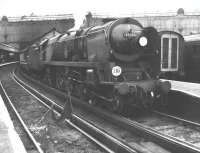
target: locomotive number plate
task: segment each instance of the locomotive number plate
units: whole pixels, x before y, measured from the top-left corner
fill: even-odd
[[[114,66],[112,69],[112,75],[116,77],[118,77],[120,74],[121,76],[122,70],[120,66]]]

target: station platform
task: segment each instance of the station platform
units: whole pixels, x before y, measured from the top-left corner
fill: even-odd
[[[0,63],[0,67],[2,67],[8,65],[19,63],[19,61],[15,61],[13,62],[9,62],[1,64]]]
[[[9,115],[8,111],[0,94],[0,153],[26,153],[25,147],[24,146],[19,136],[15,130],[11,119]]]
[[[179,91],[195,97],[200,98],[200,83],[196,83],[184,82],[171,80],[167,80],[165,81],[170,81],[172,85],[172,90]],[[160,79],[164,81],[166,79]]]

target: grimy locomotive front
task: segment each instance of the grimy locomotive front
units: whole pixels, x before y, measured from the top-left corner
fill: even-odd
[[[78,31],[65,34],[60,34],[42,41],[29,47],[27,54],[27,68],[31,71],[42,76],[43,80],[49,84],[57,88],[66,91],[70,91],[75,96],[92,105],[105,105],[115,112],[119,113],[123,113],[132,105],[139,107],[146,108],[150,107],[155,103],[162,103],[164,98],[168,93],[171,87],[170,82],[161,82],[156,78],[160,68],[159,60],[160,58],[160,54],[158,50],[159,37],[157,31],[152,27],[148,27],[144,28],[139,22],[131,18],[122,18],[117,20],[109,22],[101,26],[96,26],[78,30]]]

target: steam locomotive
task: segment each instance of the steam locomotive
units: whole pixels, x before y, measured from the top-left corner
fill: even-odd
[[[69,92],[76,96],[93,105],[103,104],[110,108],[114,112],[123,113],[132,105],[139,107],[147,108],[151,107],[154,103],[162,103],[167,95],[172,85],[168,81],[162,82],[157,79],[157,75],[160,69],[158,62],[160,58],[160,54],[158,50],[159,44],[159,36],[157,31],[152,27],[148,27],[144,28],[139,22],[131,18],[122,18],[117,20],[109,22],[101,26],[95,26],[73,32],[69,32],[65,34],[58,34],[50,38],[41,40],[28,48],[25,52],[26,69],[37,75],[50,85],[64,91]]]

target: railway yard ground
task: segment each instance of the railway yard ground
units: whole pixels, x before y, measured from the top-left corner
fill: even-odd
[[[177,153],[185,151],[189,153],[200,152],[200,126],[199,113],[198,109],[200,104],[199,98],[193,95],[189,96],[183,92],[179,91],[171,91],[170,94],[167,107],[163,108],[155,108],[155,110],[150,111],[146,111],[135,108],[133,109],[134,113],[129,117],[125,117],[110,113],[100,108],[91,109],[93,106],[88,105],[88,103],[82,103],[76,98],[72,97],[72,113],[69,118],[59,121],[55,118],[59,116],[58,113],[62,114],[65,109],[66,96],[60,91],[53,88],[49,88],[39,81],[36,83],[34,79],[26,79],[27,75],[22,75],[17,71],[13,73],[18,64],[13,64],[6,66],[0,67],[0,74],[1,85],[7,94],[8,98],[15,107],[27,128],[37,143],[35,145],[22,127],[12,111],[11,107],[7,104],[6,105],[15,128],[23,143],[25,148],[28,153],[42,152],[53,153],[63,153],[67,152],[78,153],[86,152],[90,153],[111,152],[122,152],[161,153],[167,153],[172,152]],[[4,102],[9,103],[8,102],[3,95]],[[45,102],[48,107],[41,103],[41,101]],[[4,95],[2,90],[0,94]],[[67,117],[66,113],[64,117]]]
[[[80,133],[64,123],[56,124],[51,115],[51,111],[50,111],[39,103],[38,100],[28,93],[13,80],[10,75],[11,70],[13,70],[13,66],[9,67],[9,69],[1,71],[2,77],[1,76],[2,83],[10,99],[15,106],[21,116],[29,129],[33,134],[43,151],[44,152],[52,153],[59,152],[71,152],[75,153],[88,152],[96,153],[105,152],[100,150]],[[18,127],[18,123],[13,122],[15,129],[19,134],[24,145],[28,153],[38,152],[37,150],[33,150],[33,146],[31,146],[25,134],[21,132],[20,128]]]
[[[142,2],[141,14],[137,14],[137,9],[132,9],[130,14],[126,14],[127,10],[122,12],[118,11],[113,14],[100,14],[107,7],[112,11],[108,5],[112,4],[111,8],[117,8],[114,3],[102,3],[103,8],[99,13],[90,12],[88,2],[82,1],[89,13],[85,14],[75,5],[69,5],[68,0],[63,7],[73,6],[61,13],[62,9],[52,10],[42,9],[52,12],[48,15],[38,15],[45,12],[32,12],[30,16],[23,13],[23,16],[8,17],[17,9],[2,9],[11,12],[1,18],[0,23],[0,140],[0,153],[200,153],[200,61],[200,13],[194,8],[195,12],[187,12],[191,9],[178,8],[177,12],[147,13],[148,9],[144,11],[144,6]],[[96,10],[96,3],[89,3],[94,6],[92,10]],[[42,8],[28,9],[28,4],[26,10],[38,10]],[[140,7],[135,1],[132,6]],[[47,2],[42,7],[52,4]],[[149,6],[150,10],[156,6],[152,3],[153,7]],[[71,10],[71,14],[63,14]],[[176,2],[170,6],[176,7]],[[154,10],[162,9],[163,5],[160,7]],[[52,15],[53,11],[59,14]],[[72,9],[77,9],[76,14]],[[25,3],[18,5],[23,7]],[[56,8],[60,3],[52,7]],[[125,4],[122,0],[121,6]]]

